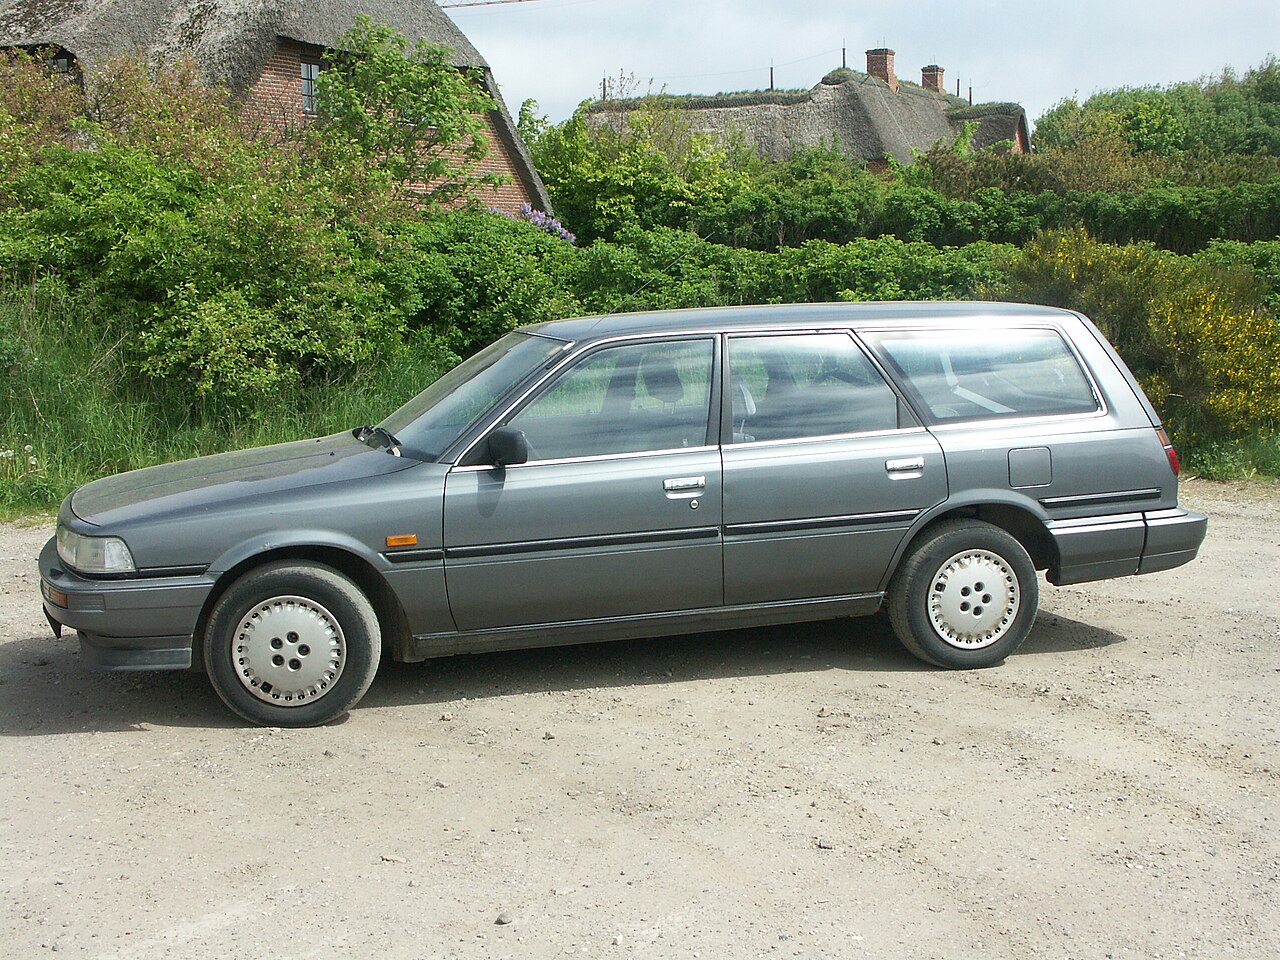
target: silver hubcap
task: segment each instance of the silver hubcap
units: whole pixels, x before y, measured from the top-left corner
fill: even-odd
[[[246,612],[237,625],[233,653],[237,676],[246,689],[258,699],[279,706],[290,707],[303,705],[324,696],[339,678],[345,664],[346,644],[340,624],[326,608],[313,600],[294,596],[280,596],[263,601]]]
[[[950,645],[962,649],[979,649],[995,643],[1009,631],[1016,617],[1020,601],[1017,577],[1008,563],[999,555],[983,550],[967,550],[954,556],[941,565],[934,577],[929,593],[928,612],[934,628],[942,639]]]

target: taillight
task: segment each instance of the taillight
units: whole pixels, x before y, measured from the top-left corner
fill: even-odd
[[[1158,437],[1164,449],[1170,467],[1175,476],[1180,476],[1180,461],[1177,453],[1167,433],[1163,427],[1157,427],[1156,430]]]

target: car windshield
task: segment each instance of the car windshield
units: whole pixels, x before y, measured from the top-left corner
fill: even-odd
[[[455,367],[383,421],[381,426],[395,436],[414,457],[434,462],[479,418],[536,372],[545,367],[568,346],[567,342],[538,335],[511,333]]]

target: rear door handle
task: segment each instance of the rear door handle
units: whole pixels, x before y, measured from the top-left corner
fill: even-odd
[[[891,459],[885,461],[885,468],[890,477],[894,479],[903,479],[922,476],[926,460],[922,457]]]
[[[666,492],[684,492],[703,489],[706,485],[706,480],[705,476],[694,477],[674,478],[665,480],[663,485]]]

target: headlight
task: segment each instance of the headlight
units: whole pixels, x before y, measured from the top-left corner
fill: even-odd
[[[130,551],[124,541],[117,537],[97,537],[83,536],[59,524],[57,531],[57,552],[63,563],[76,571],[93,574],[107,574],[132,572],[136,570]]]

